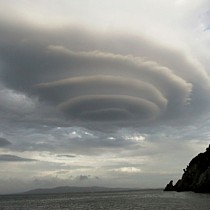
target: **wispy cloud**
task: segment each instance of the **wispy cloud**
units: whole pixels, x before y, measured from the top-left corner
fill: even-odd
[[[21,162],[34,161],[38,161],[34,159],[24,158],[18,156],[7,154],[1,154],[0,157],[0,161],[5,162]]]
[[[4,138],[1,138],[0,136],[0,147],[8,146],[12,144],[11,142]]]

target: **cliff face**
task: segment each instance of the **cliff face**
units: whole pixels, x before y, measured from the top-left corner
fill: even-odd
[[[173,186],[173,181],[169,181],[171,182],[166,186],[164,190],[167,191],[191,191],[205,193],[210,193],[210,144],[205,153],[201,153],[194,158],[193,158],[189,164],[185,170],[184,168],[184,173],[181,179]]]

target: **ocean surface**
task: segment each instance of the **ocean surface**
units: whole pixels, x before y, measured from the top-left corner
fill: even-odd
[[[210,210],[210,194],[198,194],[190,192],[183,192],[179,193],[175,192],[164,192],[161,190],[144,190],[140,191],[122,192],[86,193],[57,194],[35,195],[16,195],[0,196],[0,210],[139,210],[137,209],[144,210]]]

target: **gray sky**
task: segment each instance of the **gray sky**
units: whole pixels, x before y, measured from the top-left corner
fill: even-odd
[[[0,166],[0,193],[12,193],[40,187],[53,187],[62,185],[124,187],[154,188],[163,187],[171,179],[178,179],[193,156],[205,150],[210,142],[210,115],[209,111],[210,99],[209,55],[210,27],[210,5],[208,0],[157,0],[109,0],[105,1],[99,0],[59,0],[19,0],[0,0]]]

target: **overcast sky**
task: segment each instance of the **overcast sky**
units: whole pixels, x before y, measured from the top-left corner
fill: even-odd
[[[206,0],[103,0],[0,0],[0,193],[13,193],[41,187],[53,187],[62,185],[154,188],[164,187],[171,179],[177,180],[190,160],[197,154],[204,151],[210,142],[210,60],[210,2]]]

